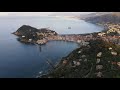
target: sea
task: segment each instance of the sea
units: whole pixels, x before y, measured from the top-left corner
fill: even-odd
[[[18,37],[10,33],[17,31],[16,30],[23,25],[29,25],[36,28],[50,28],[50,29],[55,31],[59,34],[81,34],[85,33],[98,32],[104,29],[102,27],[86,22],[83,20],[78,19],[74,18],[54,17],[45,16],[44,18],[43,16],[37,17],[19,17],[15,16],[17,17],[0,17],[0,78],[36,78],[36,76],[42,73],[44,73],[53,68],[47,63],[47,59],[48,60],[54,65],[55,65],[60,62],[61,59],[66,56],[75,49],[80,47],[81,46],[74,42],[56,41],[50,41],[46,44],[41,46],[38,46],[30,44],[26,44],[22,43],[17,40]],[[70,28],[70,29],[68,28],[69,26]]]

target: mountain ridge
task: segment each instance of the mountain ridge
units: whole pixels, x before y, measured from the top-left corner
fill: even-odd
[[[112,23],[119,23],[120,19],[120,12],[108,12],[104,13],[104,11],[102,15],[102,13],[98,13],[98,15],[87,17],[84,18],[85,21],[89,21],[89,22],[97,24],[95,23],[109,23],[107,22]]]

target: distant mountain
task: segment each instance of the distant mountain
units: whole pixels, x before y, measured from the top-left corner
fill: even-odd
[[[96,12],[94,13],[87,14],[85,15],[81,15],[80,19],[84,19],[94,17],[104,15],[113,13],[111,12]]]
[[[54,13],[48,16],[65,16],[78,17],[83,16],[94,12],[56,12],[58,13]]]
[[[120,12],[101,12],[103,13],[98,13],[92,14],[83,18],[85,19],[83,20],[88,21],[92,23],[120,23]]]
[[[105,15],[114,13],[112,12],[56,12],[58,13],[54,13],[48,16],[66,16],[77,17],[79,19],[84,19],[93,17]]]

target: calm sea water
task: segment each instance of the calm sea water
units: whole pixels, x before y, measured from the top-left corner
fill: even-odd
[[[0,18],[0,78],[27,78],[35,77],[41,71],[45,71],[49,69],[50,67],[46,62],[47,59],[50,59],[55,65],[55,63],[60,61],[61,58],[66,56],[72,51],[79,46],[78,45],[78,44],[70,42],[58,41],[51,41],[44,45],[39,48],[37,46],[33,45],[28,45],[21,43],[16,40],[17,36],[10,34],[15,31],[21,26],[25,24],[28,25],[30,25],[37,28],[48,27],[49,27],[54,30],[60,34],[73,34],[93,32],[102,30],[102,28],[92,24],[85,22],[81,20],[73,19],[58,18],[48,17],[40,17],[35,18],[30,17],[28,18]],[[71,29],[68,29],[68,27],[71,27]]]

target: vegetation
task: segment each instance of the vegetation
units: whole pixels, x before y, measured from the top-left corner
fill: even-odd
[[[119,13],[115,12],[114,13],[102,15],[93,17],[85,18],[85,20],[96,24],[97,23],[109,23],[107,22],[112,23],[119,23],[120,19],[120,13],[118,12]]]
[[[58,34],[54,31],[46,28],[37,29],[28,25],[24,25],[20,27],[17,31],[12,34],[14,34],[18,36],[19,36],[19,40],[18,38],[19,41],[27,43],[32,42],[36,42],[37,40],[41,40],[45,38],[46,37],[53,35],[57,35]]]
[[[91,40],[89,45],[87,46],[83,46],[75,50],[66,57],[63,58],[60,63],[56,68],[56,69],[48,74],[48,75],[42,77],[44,78],[48,77],[53,78],[119,78],[120,76],[120,66],[116,63],[119,63],[120,61],[120,46],[115,45],[111,43],[106,42],[100,39],[96,39],[98,40]],[[117,55],[112,55],[111,52],[117,52]],[[98,52],[100,54],[101,51],[102,55],[99,57],[97,57]],[[112,48],[112,50],[109,50],[109,48]]]

